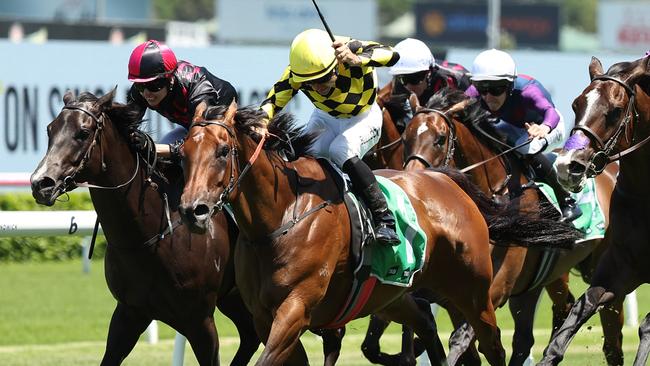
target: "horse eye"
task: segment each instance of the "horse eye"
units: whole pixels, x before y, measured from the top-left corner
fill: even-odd
[[[608,123],[612,124],[616,123],[620,119],[622,112],[622,108],[618,107],[615,108],[608,112],[606,118]]]
[[[434,143],[434,145],[440,147],[444,146],[444,145],[446,141],[446,136],[444,136],[440,135]]]
[[[76,133],[75,138],[76,139],[80,141],[84,141],[85,140],[90,136],[90,132],[88,130],[82,129]]]
[[[223,158],[227,156],[230,150],[230,147],[227,145],[222,145],[224,146],[220,146],[217,150],[217,157],[219,158]]]

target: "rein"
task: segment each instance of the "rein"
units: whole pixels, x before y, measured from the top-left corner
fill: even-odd
[[[445,154],[445,158],[443,163],[443,167],[447,167],[451,161],[454,155],[455,149],[455,143],[457,139],[455,128],[455,126],[449,117],[446,113],[440,110],[436,109],[422,108],[415,112],[414,117],[419,114],[428,113],[432,113],[440,115],[444,120],[448,127],[450,132],[448,137],[447,150]],[[418,154],[411,154],[404,160],[403,167],[405,167],[412,160],[418,160],[424,164],[426,168],[430,168],[434,165],[428,161],[422,155]]]
[[[638,113],[636,109],[636,95],[635,90],[620,79],[609,75],[598,75],[592,79],[591,83],[597,80],[606,81],[612,81],[618,84],[624,88],[629,98],[623,122],[619,124],[616,130],[608,140],[604,141],[590,128],[584,125],[576,125],[571,131],[571,135],[576,131],[580,131],[587,135],[589,139],[597,143],[597,151],[591,158],[588,163],[589,164],[588,171],[593,173],[593,176],[600,174],[610,162],[614,162],[637,150],[650,141],[650,135],[639,142],[622,151],[612,155],[611,154],[623,133],[627,131],[629,127],[634,125],[638,120]]]

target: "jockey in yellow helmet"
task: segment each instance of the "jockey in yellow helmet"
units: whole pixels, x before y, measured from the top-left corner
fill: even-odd
[[[316,29],[309,29],[297,35],[291,45],[288,67],[284,71],[280,79],[274,85],[261,107],[271,118],[288,103],[298,91],[302,91],[316,107],[306,126],[306,132],[316,134],[317,138],[313,146],[314,155],[329,158],[349,176],[355,189],[359,192],[372,213],[375,225],[375,234],[377,241],[383,244],[398,244],[399,240],[395,230],[395,219],[388,209],[384,197],[371,170],[360,158],[379,141],[382,122],[382,113],[375,100],[377,95],[377,79],[374,67],[391,66],[398,61],[400,55],[389,47],[373,42],[360,41],[337,36],[334,43],[326,32]]]

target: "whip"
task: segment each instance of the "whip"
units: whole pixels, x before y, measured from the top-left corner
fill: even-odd
[[[315,0],[312,0],[312,4],[313,3],[320,18],[324,26],[332,41],[333,43],[335,40],[334,36],[325,20],[323,15],[320,10]]]

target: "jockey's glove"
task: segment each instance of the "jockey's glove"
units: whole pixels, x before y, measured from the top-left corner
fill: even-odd
[[[176,142],[169,144],[170,156],[170,160],[174,163],[180,163],[182,157],[181,154],[181,148],[184,142],[184,140],[177,140]]]
[[[149,148],[149,142],[151,139],[146,133],[140,130],[136,129],[132,129],[130,132],[129,137],[131,145],[139,152],[146,152]]]

